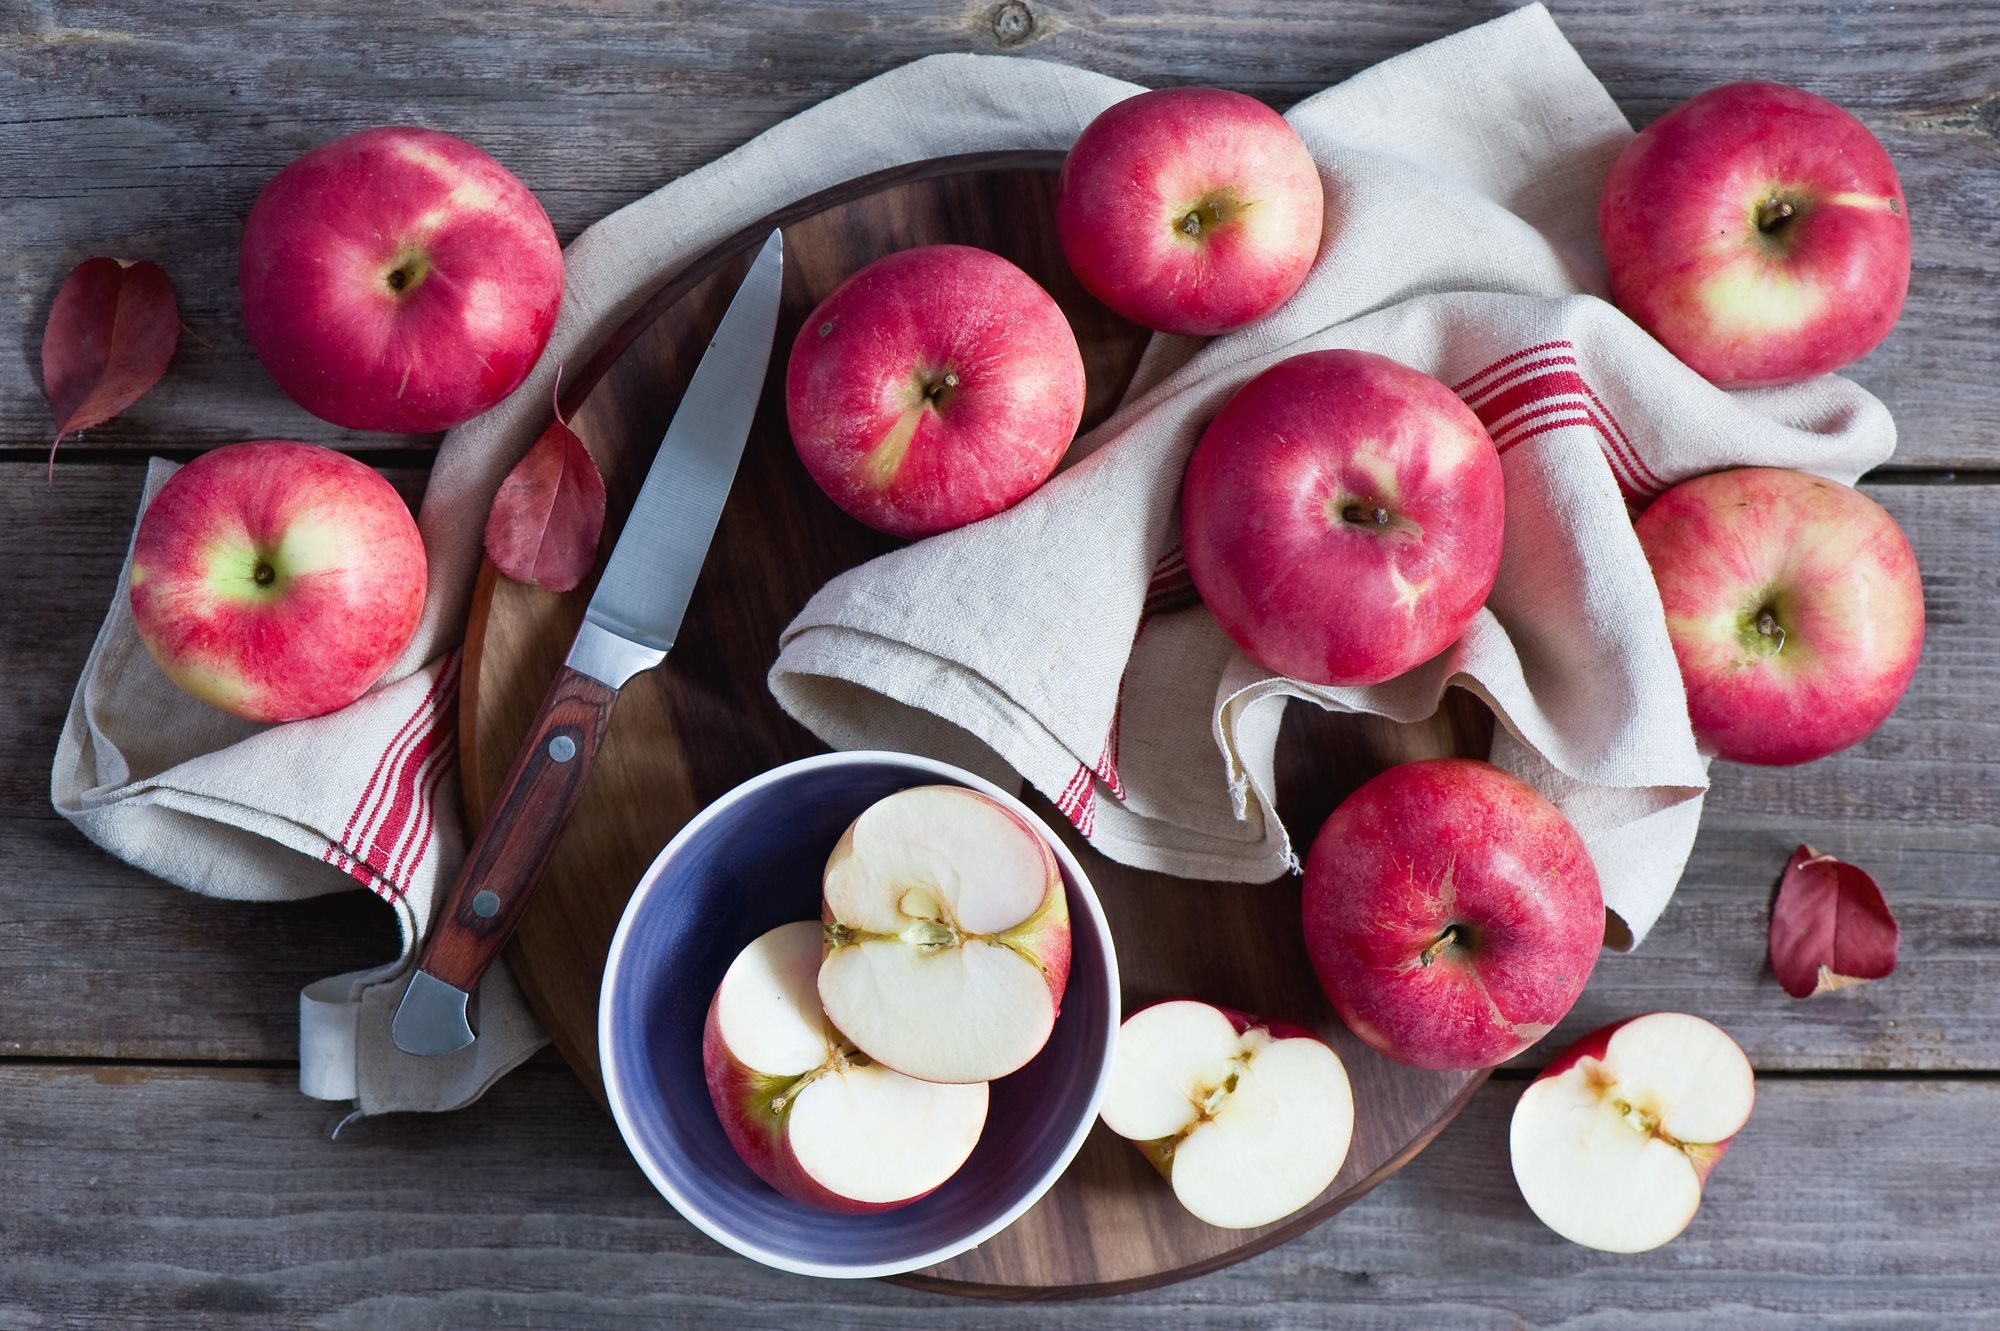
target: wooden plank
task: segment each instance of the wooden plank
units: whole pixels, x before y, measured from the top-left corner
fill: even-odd
[[[252,358],[241,329],[234,271],[240,224],[261,185],[291,156],[341,133],[379,123],[420,122],[470,135],[507,163],[541,196],[565,241],[602,215],[860,79],[934,51],[1008,51],[1077,64],[1143,83],[1222,83],[1285,105],[1379,60],[1501,12],[1508,4],[1412,5],[1389,0],[1281,0],[1256,6],[1152,0],[1118,5],[1030,4],[1024,35],[1017,5],[900,0],[770,0],[749,10],[717,0],[666,5],[614,0],[583,6],[512,0],[481,6],[477,25],[446,29],[422,6],[293,0],[278,13],[105,0],[85,6],[39,7],[0,41],[0,177],[16,183],[0,206],[10,251],[0,259],[0,296],[14,333],[0,340],[0,374],[16,384],[38,383],[39,327],[62,274],[93,252],[155,259],[173,276],[190,332],[165,382],[129,415],[88,434],[94,447],[193,448],[272,434],[365,447],[402,447],[429,441],[352,433],[316,421],[286,401]],[[1990,68],[2000,53],[2000,10],[1945,0],[1887,5],[1818,0],[1780,8],[1734,0],[1691,8],[1621,0],[1557,6],[1559,22],[1617,99],[1641,121],[1705,86],[1735,77],[1773,77],[1801,83],[1851,106],[1882,135],[1901,166],[1917,227],[1913,301],[1898,332],[1855,373],[1895,408],[1907,432],[1900,462],[1965,467],[2000,463],[2000,376],[1991,373],[2000,313],[1988,296],[2000,274],[2000,218],[1988,204],[2000,185]],[[48,437],[44,404],[25,391],[0,401],[0,447],[33,447]]]
[[[1704,1208],[1687,1234],[1656,1253],[1615,1258],[1568,1245],[1539,1226],[1519,1199],[1506,1161],[1506,1124],[1520,1083],[1491,1083],[1432,1149],[1350,1211],[1282,1248],[1183,1286],[1079,1304],[1013,1305],[960,1301],[876,1281],[836,1285],[772,1272],[722,1251],[675,1216],[629,1160],[610,1125],[563,1070],[542,1066],[519,1072],[477,1105],[453,1116],[397,1116],[360,1122],[328,1141],[337,1110],[300,1099],[281,1070],[0,1065],[0,1121],[7,1143],[8,1224],[0,1230],[0,1326],[341,1327],[471,1326],[1053,1328],[1089,1323],[1102,1328],[1605,1326],[1624,1312],[1655,1328],[1985,1327],[2000,1292],[2000,1177],[1978,1127],[2000,1113],[2000,1083],[1767,1079],[1751,1124],[1713,1178]]]
[[[1646,946],[1630,956],[1606,956],[1577,1009],[1544,1050],[1604,1020],[1658,1007],[1691,1007],[1732,1030],[1764,1069],[2000,1069],[2000,1014],[1986,998],[2000,941],[2000,908],[1987,889],[2000,875],[2000,786],[1992,780],[1989,755],[2000,745],[2000,627],[1984,610],[2000,598],[2000,564],[1991,551],[2000,529],[2000,487],[1872,486],[1912,535],[1929,586],[1931,637],[1911,694],[1883,731],[1856,750],[1797,770],[1719,767],[1701,838],[1680,892]],[[15,1052],[148,1058],[292,1058],[295,1048],[292,999],[300,982],[386,957],[394,945],[386,912],[359,896],[298,908],[193,901],[107,859],[47,809],[47,766],[69,694],[113,585],[139,485],[136,467],[63,467],[49,489],[35,465],[0,466],[0,567],[28,567],[0,630],[0,847],[0,1035]],[[1876,872],[1904,925],[1903,970],[1890,980],[1799,1004],[1786,997],[1764,969],[1765,923],[1776,874],[1799,840],[1853,859]],[[420,478],[399,474],[407,493]]]

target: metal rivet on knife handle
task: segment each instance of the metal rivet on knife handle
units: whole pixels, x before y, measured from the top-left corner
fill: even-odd
[[[558,735],[551,739],[547,747],[548,756],[555,762],[566,763],[576,755],[577,748],[573,739],[567,735]]]

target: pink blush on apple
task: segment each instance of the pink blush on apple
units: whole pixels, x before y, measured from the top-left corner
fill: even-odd
[[[426,555],[420,534],[402,498],[376,471],[333,450],[301,443],[264,441],[227,446],[202,455],[175,474],[148,505],[135,538],[129,582],[131,611],[139,637],[168,678],[196,697],[252,721],[286,721],[324,714],[354,702],[396,660],[415,632],[427,590]]]

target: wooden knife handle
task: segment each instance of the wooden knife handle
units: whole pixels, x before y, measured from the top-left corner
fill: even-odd
[[[534,718],[528,736],[503,781],[425,947],[419,968],[469,994],[511,935],[581,795],[617,698],[617,690],[564,664]]]

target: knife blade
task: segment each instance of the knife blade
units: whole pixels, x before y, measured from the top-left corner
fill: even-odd
[[[585,618],[505,778],[431,933],[391,1025],[395,1044],[412,1055],[442,1055],[467,1047],[476,1038],[467,1015],[471,992],[512,932],[581,795],[620,689],[635,675],[660,664],[672,648],[741,459],[772,353],[779,308],[783,260],[782,234],[774,229],[743,279],[682,396],[586,611]]]

